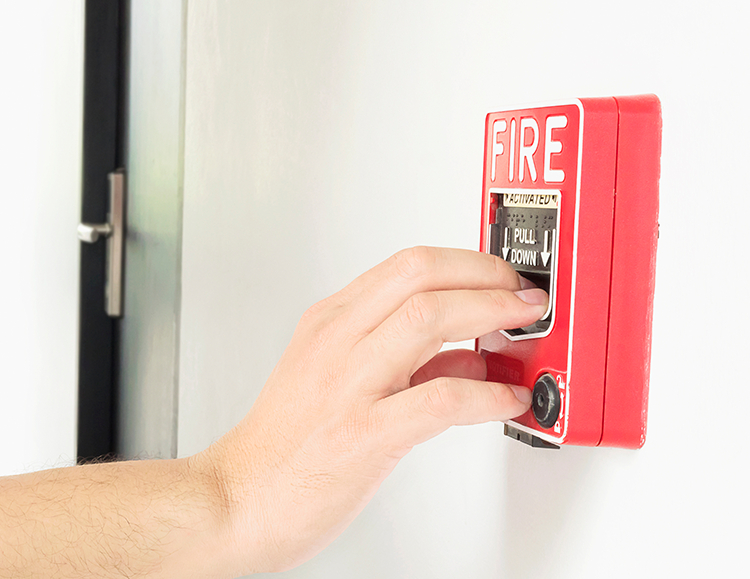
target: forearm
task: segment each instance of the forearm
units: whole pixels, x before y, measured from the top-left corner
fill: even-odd
[[[51,470],[0,479],[0,577],[231,577],[231,570],[226,566],[231,560],[232,536],[222,512],[222,499],[220,489],[210,470],[187,459],[110,463]]]

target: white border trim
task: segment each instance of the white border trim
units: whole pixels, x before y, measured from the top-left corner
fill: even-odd
[[[584,111],[580,99],[572,99],[554,102],[544,102],[531,105],[522,105],[514,107],[507,107],[493,111],[489,114],[546,108],[559,106],[574,105],[579,109],[579,130],[576,187],[576,199],[574,225],[573,263],[571,281],[571,294],[567,370],[567,381],[565,391],[566,399],[564,409],[564,419],[563,432],[558,438],[543,432],[528,428],[511,420],[506,421],[512,426],[546,441],[558,444],[564,443],[568,428],[571,399],[570,388],[571,378],[573,370],[572,365],[572,350],[575,316],[575,303],[577,268],[577,259],[579,224],[580,193],[582,166],[582,159],[584,124]],[[485,247],[489,249],[486,238]]]

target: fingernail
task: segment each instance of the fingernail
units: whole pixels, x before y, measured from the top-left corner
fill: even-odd
[[[521,386],[510,386],[518,400],[525,405],[530,405],[532,398],[532,394],[531,390],[525,387]]]
[[[517,297],[526,303],[532,305],[542,305],[546,306],[548,302],[548,297],[546,292],[539,288],[535,288],[531,289],[527,289],[514,292]]]
[[[519,282],[522,290],[534,288],[538,287],[530,280],[524,277],[519,274]]]

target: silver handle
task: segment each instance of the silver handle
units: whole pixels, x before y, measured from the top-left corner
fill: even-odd
[[[125,173],[121,168],[109,174],[110,212],[108,216],[108,223],[100,224],[80,223],[77,229],[78,238],[85,243],[96,243],[100,237],[107,237],[107,273],[105,291],[105,311],[111,317],[120,317],[122,313],[122,300],[124,229]]]
[[[100,236],[108,237],[112,232],[112,227],[108,224],[96,224],[80,223],[77,229],[78,239],[86,243],[93,243],[97,242]]]

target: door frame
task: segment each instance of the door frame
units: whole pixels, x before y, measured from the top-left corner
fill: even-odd
[[[122,165],[124,160],[125,40],[127,36],[127,2],[123,0],[85,0],[82,186],[81,222],[104,223],[107,219],[109,199],[108,175]],[[116,448],[115,416],[116,412],[117,321],[105,313],[106,243],[81,244],[79,326],[77,462],[111,458]]]

